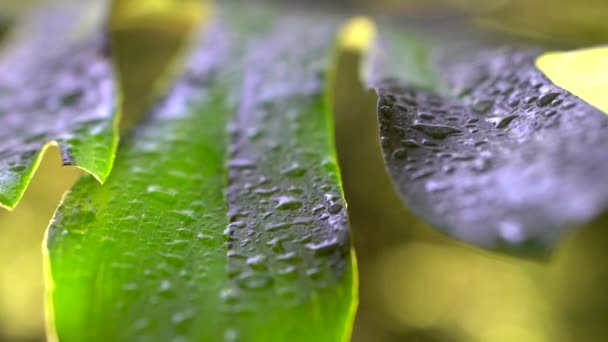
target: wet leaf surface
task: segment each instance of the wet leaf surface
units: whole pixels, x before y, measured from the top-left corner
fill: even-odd
[[[523,254],[543,253],[574,227],[581,226],[597,217],[608,209],[608,184],[603,180],[608,171],[608,117],[599,110],[551,82],[534,64],[540,50],[510,47],[468,51],[459,62],[447,55],[406,63],[423,63],[419,68],[435,71],[426,79],[412,78],[406,69],[395,73],[394,65],[405,63],[395,55],[386,54],[385,65],[379,64],[368,80],[378,94],[378,115],[381,143],[389,173],[397,190],[410,208],[433,226],[461,240]],[[391,38],[390,43],[399,44],[397,40]]]
[[[0,204],[10,209],[17,204],[35,171],[46,146],[50,143],[57,143],[61,148],[64,165],[74,165],[87,171],[100,181],[105,180],[111,169],[117,143],[116,120],[116,87],[109,59],[105,33],[102,28],[103,0],[78,6],[41,7],[25,18],[17,27],[0,53],[0,140],[2,144],[0,151]],[[99,17],[90,16],[88,10]]]
[[[83,178],[65,198],[48,233],[48,265],[52,283],[50,295],[57,336],[63,341],[102,340],[135,341],[341,341],[349,338],[356,296],[346,212],[335,157],[327,94],[330,80],[336,20],[317,15],[314,19],[287,16],[275,21],[276,13],[247,8],[248,19],[224,17],[202,37],[181,80],[152,114],[120,146],[114,170],[103,187],[89,177]]]

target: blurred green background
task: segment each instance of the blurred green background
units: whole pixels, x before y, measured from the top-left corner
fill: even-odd
[[[335,103],[338,148],[360,270],[360,305],[353,338],[354,342],[441,341],[518,341],[529,342],[608,341],[608,292],[604,289],[608,279],[608,235],[600,220],[565,240],[549,261],[530,261],[487,252],[456,242],[436,233],[404,208],[394,192],[383,168],[375,128],[375,97],[360,86],[356,73],[360,57],[351,52],[344,52],[340,57]],[[81,171],[61,166],[57,149],[49,149],[23,200],[14,212],[0,211],[0,341],[44,341],[43,283],[40,247],[43,233],[62,195],[77,178]],[[439,24],[447,17],[465,20],[480,29],[502,31],[539,42],[570,48],[608,43],[608,2],[603,0],[556,1],[542,0],[446,0],[376,1],[352,0],[332,2],[334,7],[348,8],[352,13],[386,12],[406,18],[426,18]],[[124,109],[127,120],[131,121],[149,105],[150,94],[161,92],[163,83],[156,82],[170,59],[179,53],[185,33],[192,23],[188,20],[177,22],[159,15],[127,25],[115,25],[113,32],[116,56],[126,100]],[[24,12],[34,1],[0,0],[0,35],[16,13]]]

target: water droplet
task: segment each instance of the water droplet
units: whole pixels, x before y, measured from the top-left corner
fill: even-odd
[[[316,214],[324,210],[325,208],[325,206],[323,205],[318,205],[312,208],[312,214]]]
[[[312,235],[310,234],[306,234],[301,237],[301,238],[296,241],[299,244],[303,243],[307,243],[311,241],[312,241]]]
[[[292,222],[292,224],[297,225],[297,224],[308,225],[314,222],[314,218],[312,217],[296,217]]]
[[[271,180],[268,178],[264,176],[261,176],[258,181],[258,185],[267,185],[271,183]]]
[[[336,201],[340,198],[338,196],[332,193],[327,193],[323,195],[325,196],[324,197],[327,202]]]
[[[343,206],[341,204],[337,203],[333,203],[329,205],[328,210],[329,213],[334,215],[338,213],[342,210]]]
[[[285,229],[291,227],[292,223],[288,222],[281,222],[277,223],[271,223],[266,226],[266,230],[269,231],[275,231]]]
[[[300,257],[293,251],[289,251],[291,252],[287,252],[278,256],[277,255],[277,260],[282,261],[292,262],[295,261],[300,260]]]
[[[275,251],[277,252],[281,252],[283,251],[283,247],[282,242],[286,239],[283,237],[276,237],[265,243],[269,246]]]
[[[167,213],[181,220],[182,223],[188,225],[186,224],[191,224],[197,221],[197,218],[195,212],[191,210],[171,210],[167,212]]]
[[[269,196],[278,191],[280,189],[277,187],[274,187],[270,188],[259,188],[255,190],[254,191],[255,194],[262,196]]]
[[[299,188],[295,186],[291,186],[288,188],[288,192],[296,194],[300,194],[304,192],[303,189]]]
[[[307,276],[308,276],[312,279],[313,279],[317,280],[322,278],[322,272],[319,268],[315,267],[311,268],[306,271]]]
[[[237,159],[234,159],[229,162],[229,166],[232,168],[239,169],[250,169],[255,168],[256,164],[254,160],[239,158],[235,158]]]
[[[173,189],[165,189],[157,185],[151,185],[147,187],[147,193],[154,199],[160,202],[168,204],[172,204],[176,202],[177,191]]]
[[[547,94],[543,94],[538,100],[538,102],[537,104],[539,107],[543,107],[547,105],[552,102],[555,98],[559,96],[559,93],[545,93]]]
[[[292,197],[286,196],[280,196],[278,200],[278,205],[274,208],[282,210],[287,210],[298,209],[298,208],[302,207],[303,203],[299,200]]]
[[[391,108],[391,107],[385,105],[380,107],[379,110],[383,117],[389,118],[393,116],[393,111]]]
[[[340,247],[340,243],[338,239],[338,238],[333,237],[335,238],[328,239],[323,241],[319,243],[309,243],[305,245],[307,249],[308,249],[315,252],[315,254],[322,255],[328,254],[336,250],[336,249]]]
[[[434,120],[435,118],[435,116],[430,113],[424,112],[420,112],[422,113],[418,113],[418,117],[424,120]]]
[[[475,112],[481,114],[485,113],[494,105],[494,101],[490,100],[480,100],[476,101],[472,104],[471,109]]]
[[[266,268],[266,258],[265,256],[260,254],[261,255],[257,255],[247,258],[246,263],[246,264],[250,266],[251,268],[260,270]]]
[[[187,228],[180,228],[176,229],[177,233],[178,233],[178,237],[182,238],[187,239],[191,238],[193,234],[192,230],[191,230]]]
[[[234,303],[238,302],[239,297],[239,293],[238,290],[232,287],[231,287],[223,289],[220,293],[220,297],[224,302],[229,303]]]
[[[239,331],[233,328],[229,328],[231,329],[227,329],[224,333],[224,342],[236,342],[239,340],[240,336]]]
[[[454,153],[452,159],[455,161],[469,161],[475,159],[475,155],[471,154],[459,153]]]
[[[405,140],[402,140],[401,143],[405,146],[409,148],[418,148],[421,146],[413,139],[409,139]]]
[[[413,179],[411,180],[416,180],[428,177],[434,174],[435,172],[436,171],[430,168],[425,168],[427,169],[422,169],[418,171],[413,173],[411,177]]]
[[[261,127],[250,127],[249,129],[248,127],[246,134],[247,138],[254,140],[260,138],[263,134]]]
[[[299,177],[303,176],[306,172],[306,169],[299,164],[297,163],[293,163],[292,165],[280,172],[284,175],[291,177]]]
[[[429,124],[416,123],[412,125],[412,128],[422,132],[431,137],[435,139],[445,139],[448,135],[462,133],[462,131],[456,128],[450,126]]]
[[[495,116],[486,118],[486,121],[492,123],[495,127],[500,129],[505,128],[516,118],[519,116],[517,115],[510,115],[508,116]]]
[[[246,259],[246,256],[234,250],[230,250],[227,252],[227,256],[230,258],[242,259]]]
[[[431,147],[435,147],[439,145],[434,141],[427,139],[422,139],[421,144],[424,146]]]
[[[161,293],[170,293],[172,290],[172,285],[170,281],[168,280],[163,280],[160,285],[158,290],[160,294]]]
[[[491,160],[487,158],[479,158],[474,160],[472,166],[471,164],[471,168],[474,172],[481,173],[486,171],[489,170],[492,164]]]
[[[240,221],[236,221],[231,223],[226,227],[230,230],[241,229],[246,227],[246,222],[244,221],[238,220]]]
[[[557,115],[557,111],[555,110],[549,110],[544,113],[544,116],[549,117],[551,117]]]
[[[536,101],[538,97],[536,96],[529,96],[525,97],[524,101],[526,104],[530,104]]]
[[[190,242],[189,240],[177,239],[166,243],[167,246],[170,247],[177,249],[182,249],[187,246],[188,246]]]
[[[184,334],[188,331],[195,317],[194,313],[190,312],[176,312],[171,316],[171,321],[175,328],[177,333]],[[189,339],[184,339],[185,342]]]
[[[272,286],[274,282],[274,279],[266,274],[262,274],[258,272],[254,273],[245,272],[241,274],[238,278],[239,283],[243,288],[251,290],[257,290],[266,289]]]
[[[297,275],[297,269],[295,266],[291,265],[290,265],[278,270],[278,274],[284,277],[289,278],[295,278]]]
[[[407,156],[407,151],[403,148],[397,148],[392,154],[393,158],[396,159],[401,160],[406,158]]]
[[[563,109],[570,109],[576,106],[576,103],[574,102],[567,101],[569,102],[564,102],[562,106]]]
[[[443,192],[450,189],[451,185],[447,183],[436,181],[428,181],[425,185],[425,190],[431,193],[436,193]]]
[[[207,241],[211,241],[215,240],[213,236],[205,234],[206,233],[199,232],[198,234],[197,232],[196,238],[200,240]]]
[[[518,223],[510,220],[506,220],[499,223],[499,234],[503,239],[512,243],[519,243],[525,241],[525,236],[522,225]]]

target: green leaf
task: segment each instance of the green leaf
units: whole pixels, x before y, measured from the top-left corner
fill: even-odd
[[[342,341],[348,340],[356,301],[353,255],[351,251],[346,213],[335,156],[328,89],[332,67],[331,57],[336,20],[319,16],[303,17],[287,15],[276,21],[277,13],[241,6],[226,13],[249,13],[246,17],[225,16],[214,25],[200,42],[183,76],[163,102],[120,146],[113,173],[102,187],[90,177],[82,178],[65,198],[47,234],[49,304],[54,321],[51,327],[61,341]]]
[[[3,124],[0,130],[0,140],[4,143],[0,155],[0,205],[12,209],[22,196],[37,167],[43,153],[49,144],[58,144],[61,148],[64,165],[74,165],[88,172],[101,182],[105,180],[111,170],[117,142],[116,87],[106,45],[106,35],[102,28],[103,0],[80,5],[39,7],[22,20],[0,54],[0,119]]]
[[[608,183],[604,181],[608,170],[608,117],[599,110],[550,81],[534,64],[541,50],[519,47],[460,49],[453,43],[445,43],[449,48],[409,43],[408,32],[402,33],[400,39],[389,29],[381,33],[377,55],[386,57],[377,61],[368,81],[378,94],[378,117],[381,143],[388,171],[398,192],[411,209],[436,228],[458,239],[481,245],[524,254],[544,252],[573,228],[587,223],[608,210]],[[434,71],[421,78],[410,72],[411,68]],[[429,58],[418,58],[420,49],[425,49]],[[411,52],[407,54],[393,52],[404,49]]]

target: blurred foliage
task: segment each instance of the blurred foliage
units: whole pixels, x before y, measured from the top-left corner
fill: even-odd
[[[156,1],[115,1],[110,18],[110,27],[112,35],[112,49],[122,89],[123,105],[123,116],[121,124],[124,131],[134,124],[140,115],[153,105],[152,101],[168,87],[174,73],[165,71],[175,69],[190,37],[189,33],[195,25],[210,14],[210,9],[205,6],[205,2],[200,0],[160,0]],[[154,6],[143,6],[152,2]]]
[[[566,240],[550,260],[533,262],[486,252],[455,242],[436,233],[402,207],[383,168],[375,126],[375,97],[360,86],[356,74],[358,56],[345,52],[341,58],[335,102],[338,146],[360,270],[360,306],[353,340],[357,342],[428,341],[517,341],[528,342],[605,341],[608,337],[608,294],[602,287],[608,280],[608,239],[606,219],[600,220]],[[43,341],[42,274],[40,245],[43,232],[62,194],[80,173],[72,168],[61,168],[57,151],[49,151],[22,202],[13,213],[0,212],[0,340],[15,341]],[[478,26],[522,35],[537,40],[557,42],[564,48],[608,43],[608,2],[601,0],[568,0],[559,2],[547,0],[349,0],[334,2],[339,6],[355,6],[353,12],[368,10],[402,15],[406,18],[444,18],[448,16],[468,18]],[[156,82],[185,42],[184,34],[197,18],[177,22],[161,15],[160,10],[123,26],[113,21],[114,53],[118,60],[125,100],[124,109],[130,124],[151,102],[151,94],[162,92],[169,82]],[[4,18],[37,1],[32,0],[0,0],[0,37]]]
[[[44,312],[42,308],[44,290],[42,268],[42,255],[41,244],[43,234],[65,190],[69,188],[82,172],[72,167],[61,167],[61,159],[58,147],[50,147],[46,152],[38,170],[24,196],[23,200],[13,212],[0,211],[0,261],[2,265],[0,269],[0,341],[5,340],[25,341],[30,340],[40,340],[42,335]]]
[[[537,66],[546,73],[549,79],[557,85],[570,91],[596,107],[608,113],[608,99],[605,95],[608,88],[608,73],[602,71],[608,70],[608,47],[604,46],[600,46],[566,52],[554,52],[546,53],[537,60]]]

